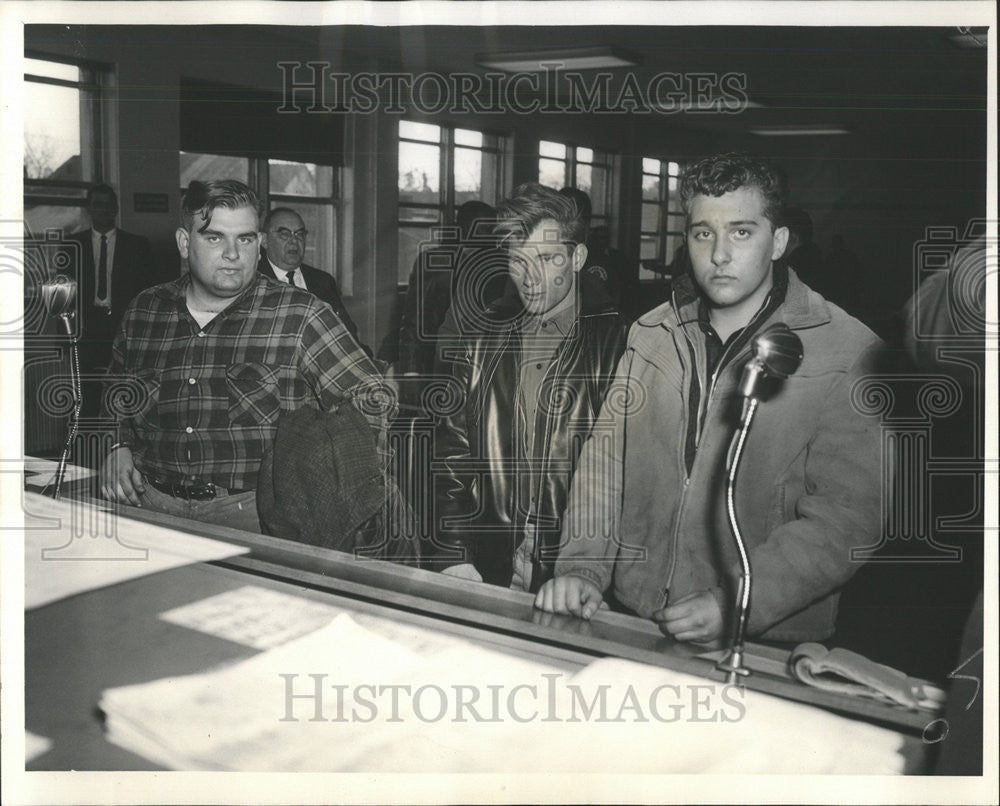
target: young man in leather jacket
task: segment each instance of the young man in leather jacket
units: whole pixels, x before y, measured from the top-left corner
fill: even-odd
[[[575,201],[538,184],[523,184],[498,209],[498,237],[507,254],[510,278],[508,293],[474,316],[462,316],[463,301],[456,298],[444,326],[439,372],[448,372],[459,401],[438,416],[435,439],[435,566],[453,576],[534,591],[551,576],[558,547],[562,516],[579,452],[602,405],[624,345],[626,324],[600,286],[583,280],[580,271],[586,260],[586,225]]]

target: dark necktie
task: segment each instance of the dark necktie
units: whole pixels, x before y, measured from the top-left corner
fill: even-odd
[[[295,285],[294,280],[295,269],[286,273],[287,283],[293,286]]]
[[[102,234],[100,248],[98,266],[98,275],[97,298],[102,301],[107,299],[107,236]]]

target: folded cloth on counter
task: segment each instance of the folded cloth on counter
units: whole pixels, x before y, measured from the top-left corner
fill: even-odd
[[[901,705],[913,710],[937,711],[944,706],[945,692],[927,681],[912,677],[898,670],[871,660],[857,653],[841,648],[829,649],[820,644],[811,642],[799,645],[791,654],[789,661],[791,674],[803,683],[828,691],[873,699],[890,704]]]

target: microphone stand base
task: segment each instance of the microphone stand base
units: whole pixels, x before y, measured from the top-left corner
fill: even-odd
[[[737,684],[740,677],[746,677],[751,674],[750,670],[743,664],[743,649],[737,649],[733,648],[725,658],[715,665],[718,670],[726,673],[726,684],[733,685]]]

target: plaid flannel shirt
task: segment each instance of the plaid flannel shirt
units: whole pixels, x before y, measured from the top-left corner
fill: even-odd
[[[385,431],[394,402],[374,362],[364,353],[331,308],[310,293],[259,275],[254,283],[202,329],[186,308],[186,291],[191,279],[187,275],[143,292],[129,305],[113,347],[111,373],[104,401],[104,414],[118,422],[118,440],[130,443],[137,469],[179,483],[212,483],[229,488],[255,489],[262,456],[274,438],[280,413],[309,405],[328,412],[349,401],[363,413],[375,432],[379,454],[387,464]]]

